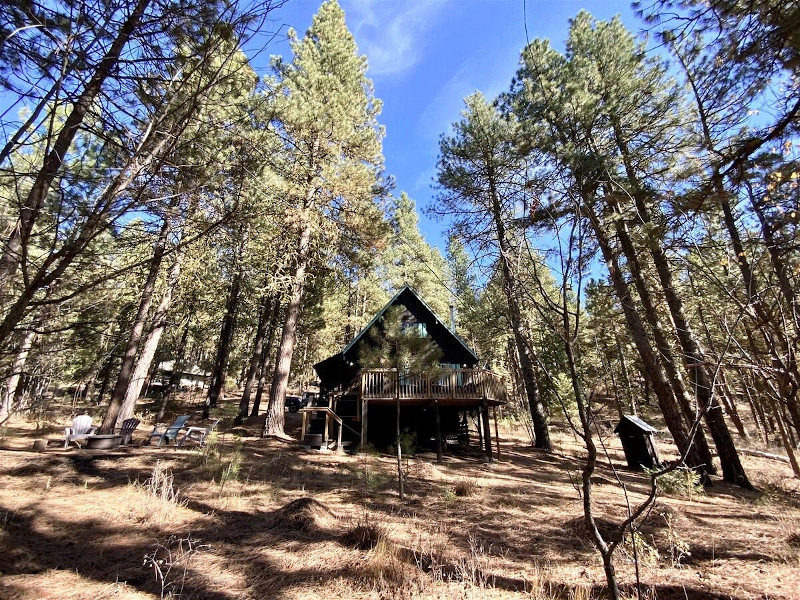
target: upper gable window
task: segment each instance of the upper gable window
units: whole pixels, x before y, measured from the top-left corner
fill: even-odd
[[[402,333],[406,335],[415,335],[418,337],[427,337],[427,329],[426,324],[422,322],[412,321],[406,321],[402,323],[401,328]]]

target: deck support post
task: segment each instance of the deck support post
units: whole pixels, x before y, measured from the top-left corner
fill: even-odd
[[[308,413],[304,411],[302,414],[301,435],[300,438],[301,445],[304,441],[307,430],[308,417]]]
[[[488,462],[493,463],[493,453],[491,443],[491,427],[489,421],[488,407],[485,397],[481,404],[481,413],[483,424],[483,434],[485,447],[485,451],[487,456]]]
[[[362,450],[366,447],[367,441],[367,431],[368,401],[365,397],[361,402],[362,403],[361,418],[361,439],[360,443]]]
[[[442,442],[441,429],[440,412],[439,405],[438,401],[434,401],[435,423],[436,430],[437,452],[437,464],[440,464],[442,461]]]
[[[495,435],[495,440],[497,452],[497,456],[498,462],[500,459],[500,446],[499,435],[496,410],[496,406],[493,406],[492,409],[494,423]]]
[[[324,432],[323,436],[322,445],[326,450],[329,449],[328,439],[329,431],[330,415],[327,411],[325,414],[325,419]]]
[[[479,448],[484,447],[484,442],[482,418],[481,410],[479,408],[476,412],[477,422],[477,429],[479,440],[478,438],[479,444]]]

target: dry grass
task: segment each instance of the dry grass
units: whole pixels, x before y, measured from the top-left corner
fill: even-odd
[[[474,479],[464,478],[458,478],[453,486],[453,493],[458,497],[468,498],[476,495],[480,489],[478,484]]]
[[[428,454],[410,460],[406,503],[396,498],[393,457],[324,455],[256,437],[257,424],[237,430],[242,437],[239,451],[231,434],[221,433],[216,451],[226,464],[241,453],[240,473],[221,487],[219,472],[197,457],[203,451],[147,447],[106,451],[60,450],[56,445],[41,455],[27,451],[36,433],[23,423],[10,426],[4,440],[12,450],[0,450],[0,597],[27,600],[37,598],[159,598],[171,594],[193,599],[308,598],[437,598],[445,600],[472,598],[587,599],[599,597],[604,581],[601,565],[583,526],[580,499],[569,478],[580,466],[580,449],[573,436],[554,432],[556,450],[551,455],[532,450],[524,436],[503,435],[502,460],[487,470],[479,458],[446,456],[441,466]],[[745,464],[761,491],[752,494],[718,482],[704,494],[661,498],[641,530],[642,540],[656,551],[658,558],[640,566],[646,598],[796,599],[800,583],[800,502],[795,481],[785,464],[744,456]],[[615,483],[595,486],[595,506],[602,531],[610,531],[626,514],[624,495]],[[634,598],[631,541],[617,556],[616,566],[626,594]],[[633,503],[640,501],[647,487],[645,476],[619,470]],[[625,462],[613,438],[606,440],[617,467]],[[690,555],[675,559],[681,543],[688,545]],[[597,476],[614,482],[610,471],[601,468]]]

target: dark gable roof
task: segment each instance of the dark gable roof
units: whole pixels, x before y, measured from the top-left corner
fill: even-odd
[[[416,301],[422,310],[428,312],[431,320],[440,324],[438,335],[449,336],[456,345],[461,347],[476,363],[480,360],[475,353],[462,338],[450,330],[445,323],[430,307],[411,286],[405,284],[392,298],[348,344],[342,351],[314,365],[315,369],[323,380],[327,379],[335,371],[347,370],[348,366],[347,354],[353,349],[358,347],[358,343],[384,314],[389,307],[402,302],[404,294],[406,300]],[[413,298],[408,298],[409,294]]]
[[[346,355],[350,349],[354,347],[359,341],[368,331],[382,316],[388,309],[397,302],[403,293],[407,291],[414,296],[431,315],[436,321],[443,324],[445,329],[477,362],[479,358],[463,339],[451,330],[445,323],[418,294],[411,286],[405,284],[392,298],[371,320],[341,352],[342,354]]]
[[[631,415],[623,415],[623,416],[616,428],[615,427],[614,433],[618,433],[620,429],[626,421],[632,425],[639,429],[645,433],[657,433],[658,430],[654,428],[650,425],[637,416]]]

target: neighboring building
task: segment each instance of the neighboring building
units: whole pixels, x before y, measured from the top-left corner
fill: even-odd
[[[441,445],[468,441],[468,422],[471,414],[481,421],[478,431],[490,456],[489,408],[505,402],[506,392],[503,379],[490,371],[478,368],[479,360],[474,351],[431,310],[412,288],[405,285],[342,351],[313,366],[320,378],[323,400],[343,423],[342,438],[358,445],[364,440],[378,447],[391,446],[395,440],[396,405],[399,396],[402,430],[415,437],[417,446],[441,449]],[[363,368],[359,354],[363,342],[381,335],[380,319],[390,306],[401,306],[403,328],[412,327],[435,343],[443,354],[437,376],[428,378],[412,373],[401,372],[399,378],[396,370]]]
[[[205,389],[210,378],[211,373],[203,371],[195,364],[184,367],[179,374],[180,378],[177,386],[182,389]],[[156,370],[157,382],[161,387],[166,386],[172,376],[174,367],[174,360],[160,362]]]

